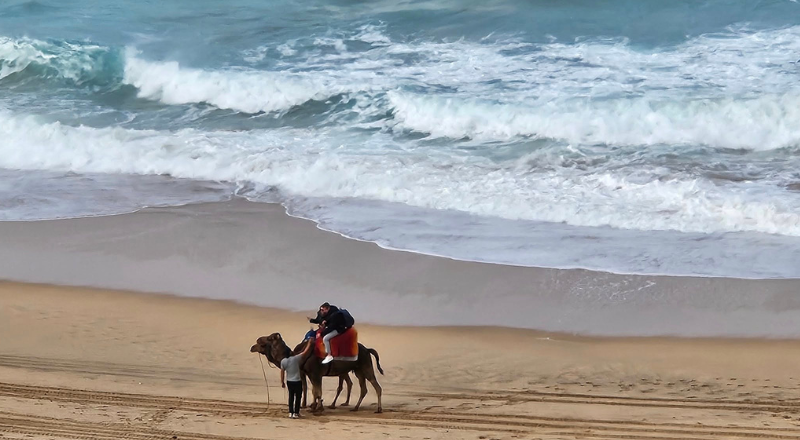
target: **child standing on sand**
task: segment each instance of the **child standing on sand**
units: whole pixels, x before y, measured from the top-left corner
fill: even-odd
[[[303,351],[296,355],[285,358],[280,362],[281,370],[281,383],[283,388],[288,388],[289,398],[288,402],[289,406],[289,417],[295,419],[300,417],[299,413],[302,390],[302,384],[300,372],[300,366],[306,355],[310,350],[313,345],[313,339],[306,341],[306,345]]]

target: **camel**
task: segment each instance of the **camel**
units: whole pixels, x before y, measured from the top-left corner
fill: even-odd
[[[312,391],[313,401],[310,407],[313,412],[320,412],[324,410],[322,403],[322,378],[326,376],[340,377],[340,383],[337,398],[342,386],[342,377],[353,371],[359,381],[360,389],[360,396],[352,411],[358,410],[367,392],[366,381],[371,383],[377,395],[378,401],[377,413],[382,413],[382,388],[376,378],[371,356],[375,356],[378,371],[383,374],[377,351],[358,343],[358,359],[354,361],[344,361],[336,360],[324,366],[321,359],[314,355],[310,355],[301,363],[301,372],[307,376],[312,385]],[[279,367],[281,360],[290,355],[292,351],[283,340],[279,333],[274,333],[268,336],[263,336],[257,339],[256,344],[251,347],[250,352],[259,353],[265,355],[270,363]]]
[[[349,376],[349,372],[339,375],[339,379],[336,394],[332,403],[329,407],[331,409],[336,409],[336,403],[343,389],[343,384],[347,383],[347,394],[346,401],[340,405],[343,406],[349,406],[352,388],[353,383]],[[307,383],[305,372],[301,371],[301,378],[303,390],[303,394],[301,408],[307,408],[307,394],[308,390]],[[303,341],[295,347],[291,354],[300,353],[305,345],[306,341]],[[279,360],[278,365],[279,367],[280,361]],[[252,353],[252,346],[251,351]]]
[[[353,383],[349,376],[349,372],[339,375],[338,386],[335,397],[329,408],[334,410],[336,407],[336,403],[343,389],[343,384],[347,383],[347,394],[346,401],[340,405],[343,406],[349,406],[350,402],[352,387]],[[307,394],[308,390],[307,383],[305,372],[301,371],[301,378],[303,394],[301,408],[307,408]],[[295,347],[293,351],[287,353],[286,356],[290,356],[302,352],[307,341],[303,341]],[[280,368],[280,359],[273,363],[269,354],[265,354],[269,362],[274,364]],[[250,352],[254,352],[253,348],[257,346],[253,345]]]

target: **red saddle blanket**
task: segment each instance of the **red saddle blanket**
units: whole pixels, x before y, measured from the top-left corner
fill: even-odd
[[[335,360],[340,360],[353,361],[358,359],[358,334],[356,328],[352,327],[340,335],[338,335],[330,340],[331,354]],[[323,358],[327,355],[324,345],[321,330],[317,330],[316,339],[315,353],[318,357]]]

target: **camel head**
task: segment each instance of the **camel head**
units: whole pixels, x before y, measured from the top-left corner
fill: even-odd
[[[265,355],[270,363],[276,366],[280,367],[280,361],[291,354],[291,350],[286,344],[279,333],[274,333],[268,336],[263,336],[258,338],[255,345],[251,346],[250,353],[259,353]]]

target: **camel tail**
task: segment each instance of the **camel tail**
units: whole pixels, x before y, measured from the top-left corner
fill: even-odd
[[[381,367],[378,353],[375,349],[369,348],[368,347],[368,351],[371,355],[375,356],[377,367],[377,368],[381,375],[384,375],[384,371]]]

